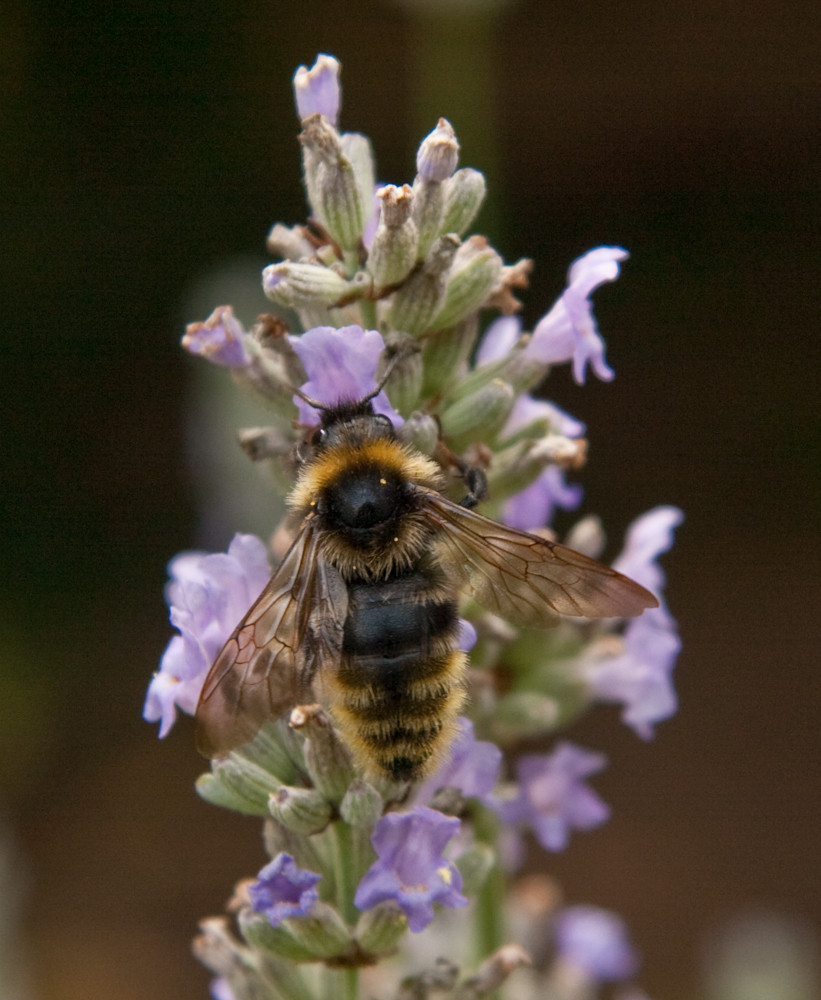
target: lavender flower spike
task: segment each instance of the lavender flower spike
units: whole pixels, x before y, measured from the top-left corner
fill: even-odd
[[[629,257],[628,252],[618,247],[598,247],[574,261],[569,270],[567,288],[548,313],[537,324],[526,350],[529,356],[543,364],[555,364],[572,360],[574,379],[579,384],[584,384],[586,366],[589,361],[599,379],[610,381],[615,374],[604,360],[605,345],[598,331],[592,310],[590,295],[602,282],[615,280],[619,273],[619,262]]]
[[[457,868],[443,857],[444,848],[460,827],[459,820],[426,807],[417,807],[406,813],[388,813],[378,821],[371,841],[379,857],[361,881],[354,898],[355,905],[362,910],[369,910],[385,900],[394,900],[405,914],[411,931],[420,932],[431,922],[434,915],[433,902],[449,907],[467,906],[468,900],[461,894],[462,878]]]
[[[277,927],[284,919],[309,915],[318,898],[318,892],[315,887],[321,877],[318,873],[299,869],[291,856],[281,852],[258,873],[258,881],[251,885],[248,890],[253,910],[267,916],[272,926]]]
[[[337,125],[340,103],[340,89],[339,80],[340,64],[334,56],[319,54],[311,70],[304,66],[300,66],[295,73],[293,82],[298,115],[301,121],[318,112],[323,115],[333,126]]]
[[[265,546],[256,536],[236,534],[226,554],[182,553],[169,564],[170,581],[165,594],[170,611],[170,621],[180,633],[171,639],[161,659],[160,668],[150,683],[143,712],[146,722],[160,721],[159,737],[165,737],[175,722],[177,708],[193,716],[207,672],[231,632],[267,583],[270,573]]]
[[[342,401],[357,401],[370,393],[375,388],[377,367],[385,343],[377,330],[364,330],[356,325],[337,328],[326,326],[312,328],[301,336],[289,338],[305,369],[309,380],[301,386],[303,392],[326,405],[332,406]],[[403,423],[401,416],[394,410],[383,389],[373,400],[374,412],[387,416],[397,427]],[[317,424],[317,411],[296,396],[294,400],[299,410],[299,420],[308,425]]]

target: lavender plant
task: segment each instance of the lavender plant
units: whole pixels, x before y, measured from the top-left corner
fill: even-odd
[[[624,721],[644,740],[677,708],[670,676],[680,647],[675,621],[661,599],[664,578],[658,562],[682,516],[674,507],[658,507],[635,520],[614,567],[659,595],[661,605],[632,620],[564,621],[549,633],[519,629],[465,601],[460,645],[471,650],[470,699],[448,757],[433,776],[412,786],[359,773],[328,712],[316,704],[296,705],[287,719],[270,720],[250,743],[212,762],[196,789],[208,802],[262,818],[268,863],[237,886],[226,915],[203,921],[194,952],[214,974],[212,993],[219,1000],[317,1000],[321,997],[481,998],[503,989],[507,997],[573,1000],[596,996],[603,983],[618,983],[623,1000],[644,996],[631,982],[639,962],[620,918],[595,906],[565,906],[547,875],[520,875],[525,839],[531,835],[549,853],[565,849],[573,832],[595,828],[608,818],[609,808],[589,784],[607,758],[562,739],[548,753],[519,753],[523,740],[547,742],[598,701],[620,704]],[[413,184],[376,186],[371,145],[364,135],[339,131],[339,63],[325,54],[294,76],[304,177],[312,221],[305,225],[272,227],[267,246],[279,260],[263,271],[263,286],[275,309],[247,331],[227,305],[187,329],[182,346],[231,372],[234,381],[266,402],[272,425],[241,432],[241,442],[253,460],[270,464],[286,487],[294,476],[293,449],[319,417],[303,395],[329,405],[371,394],[389,362],[392,372],[372,405],[393,422],[404,442],[444,465],[485,468],[491,491],[486,511],[518,529],[545,533],[556,509],[576,509],[582,488],[564,477],[585,462],[584,424],[532,394],[555,366],[570,363],[576,382],[584,383],[589,366],[600,380],[614,377],[592,312],[591,295],[602,282],[615,280],[627,251],[599,246],[571,264],[564,294],[530,332],[522,330],[515,293],[527,286],[531,261],[507,265],[483,236],[466,235],[486,195],[482,173],[458,166],[459,145],[451,125],[443,118],[419,146]],[[207,673],[224,642],[266,584],[288,541],[287,521],[273,535],[270,549],[254,536],[237,534],[224,554],[182,553],[170,563],[167,599],[175,632],[149,687],[143,716],[165,737],[180,711],[193,715]],[[606,542],[599,520],[587,516],[570,531],[566,544],[594,558]]]

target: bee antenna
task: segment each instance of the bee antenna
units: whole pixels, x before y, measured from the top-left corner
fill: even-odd
[[[316,400],[304,393],[299,387],[291,386],[293,393],[313,408],[320,411],[327,411],[333,408]]]

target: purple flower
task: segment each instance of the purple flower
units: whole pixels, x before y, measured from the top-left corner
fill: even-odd
[[[672,673],[681,645],[674,620],[660,596],[666,578],[656,559],[672,546],[674,528],[683,520],[683,513],[675,507],[660,506],[637,518],[629,528],[624,549],[612,566],[654,592],[661,602],[658,608],[650,609],[628,623],[619,644],[614,647],[612,638],[592,647],[589,656],[579,664],[579,672],[594,698],[623,705],[622,720],[644,739],[652,738],[654,725],[674,714],[677,709],[677,699],[672,683]]]
[[[356,892],[354,902],[359,909],[367,910],[386,900],[394,900],[405,914],[411,931],[420,932],[433,920],[433,902],[449,907],[467,906],[468,901],[461,893],[462,879],[458,870],[442,856],[449,840],[459,832],[460,820],[420,805],[411,811],[387,813],[378,822],[371,840],[379,858],[364,876]]]
[[[518,795],[513,801],[496,800],[494,807],[506,823],[530,825],[542,847],[552,851],[560,851],[566,847],[571,829],[590,830],[603,823],[609,816],[610,809],[582,780],[603,769],[607,761],[603,755],[589,752],[568,742],[561,742],[551,754],[524,756],[517,761]]]
[[[550,464],[545,468],[536,480],[505,503],[503,510],[503,519],[506,524],[521,530],[528,531],[550,524],[556,508],[572,510],[578,507],[583,497],[583,489],[580,484],[566,484],[564,471],[558,466]]]
[[[300,66],[294,75],[293,82],[298,115],[302,122],[312,114],[319,112],[335,127],[337,123],[340,104],[340,89],[339,80],[340,64],[333,56],[320,54],[311,70],[304,66]]]
[[[191,353],[201,356],[218,365],[235,368],[246,367],[252,359],[245,345],[247,334],[241,324],[236,318],[230,306],[220,306],[203,322],[188,324],[182,340],[182,346]]]
[[[664,572],[656,561],[660,555],[669,550],[673,543],[673,531],[684,519],[682,510],[672,506],[658,506],[636,519],[628,530],[623,551],[613,563],[613,567],[650,590],[661,600],[661,591],[665,582]],[[660,607],[644,613],[643,618],[651,618],[657,622],[674,625],[672,617],[662,602]]]
[[[636,972],[639,962],[638,957],[630,941],[625,923],[619,916],[609,911],[591,906],[579,905],[563,909],[557,917],[555,932],[557,950],[562,959],[580,969],[595,981],[615,981],[629,978]]]
[[[377,330],[364,330],[356,325],[338,328],[326,326],[311,329],[299,337],[292,337],[291,342],[305,369],[309,380],[300,387],[305,394],[329,406],[345,401],[356,401],[368,395],[375,387],[377,366],[385,343]],[[402,425],[402,418],[392,407],[384,391],[380,391],[373,401],[374,412],[387,416],[395,425]],[[315,410],[301,399],[293,397],[299,411],[299,419],[306,424],[316,424],[317,418]]]
[[[673,628],[646,613],[629,623],[623,637],[623,651],[618,655],[594,659],[580,665],[580,672],[594,697],[603,701],[619,703],[624,706],[621,717],[642,739],[649,740],[654,736],[653,725],[675,714],[677,707],[677,700],[671,676],[682,643]]]
[[[277,927],[284,919],[307,916],[318,899],[318,892],[315,887],[322,877],[318,874],[307,870],[300,870],[291,856],[282,851],[258,873],[258,880],[248,888],[252,909],[267,916],[273,927]]]
[[[465,797],[476,797],[484,802],[490,796],[496,784],[502,757],[500,749],[490,741],[476,741],[472,723],[469,719],[462,717],[459,721],[459,733],[451,745],[449,758],[441,768],[421,785],[417,794],[418,802],[430,801],[438,789],[445,787],[457,787]]]
[[[599,247],[579,258],[570,266],[567,288],[548,313],[539,321],[526,348],[527,355],[545,364],[555,364],[572,360],[574,378],[579,385],[584,383],[586,366],[589,360],[598,378],[606,381],[611,380],[615,374],[604,360],[605,345],[598,332],[589,295],[603,282],[615,280],[619,273],[619,262],[628,256],[627,251],[617,247]]]
[[[212,979],[209,986],[209,991],[213,1000],[236,1000],[236,996],[231,987],[227,978],[222,976]]]
[[[500,360],[508,355],[519,339],[521,332],[521,320],[516,316],[501,316],[492,322],[487,328],[477,351],[476,360],[476,367]]]
[[[169,564],[170,581],[165,594],[170,610],[170,620],[180,634],[171,639],[162,657],[159,671],[154,676],[149,687],[142,716],[149,722],[160,721],[159,737],[166,736],[175,721],[177,709],[193,715],[208,671],[226,640],[266,584],[271,573],[264,544],[256,536],[236,534],[226,554],[182,553]]]
[[[579,484],[566,484],[563,470],[557,465],[551,464],[546,466],[534,482],[512,497],[503,507],[503,520],[513,527],[528,531],[551,523],[555,509],[575,509],[583,498],[583,489]],[[545,421],[550,433],[572,438],[582,436],[586,426],[550,402],[534,399],[526,394],[518,397],[502,434],[507,438],[534,421]]]

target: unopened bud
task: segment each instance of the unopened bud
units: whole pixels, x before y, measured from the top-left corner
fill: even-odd
[[[418,150],[416,160],[419,177],[425,181],[443,182],[451,177],[458,163],[459,145],[453,128],[445,118],[440,118],[435,129],[425,137]]]
[[[248,814],[260,816],[268,815],[268,797],[279,788],[280,784],[273,775],[257,765],[235,753],[231,753],[227,757],[211,761],[211,772],[201,775],[196,784],[196,791],[204,799],[213,804]]]
[[[332,269],[317,264],[286,261],[281,263],[270,265],[263,270],[263,289],[268,298],[282,306],[296,309],[313,305],[333,306],[352,292],[351,284]]]
[[[393,950],[407,929],[407,918],[394,901],[384,901],[362,914],[356,926],[355,937],[361,949],[370,955],[381,955]]]
[[[367,268],[373,277],[375,288],[380,289],[399,284],[415,266],[418,235],[417,227],[411,216],[413,193],[408,184],[400,188],[391,184],[378,190],[377,195],[382,201],[379,223],[368,254]]]
[[[361,779],[355,779],[348,788],[340,804],[339,811],[343,820],[350,825],[356,827],[368,827],[374,825],[381,815],[384,807],[382,798],[374,787]]]
[[[310,913],[303,917],[287,918],[281,922],[297,943],[307,950],[314,958],[325,959],[339,956],[352,947],[353,941],[349,929],[335,909],[323,902],[317,901],[313,906]]]
[[[478,315],[474,313],[448,329],[440,331],[425,340],[423,350],[424,371],[423,398],[428,398],[440,394],[447,385],[460,377],[463,366],[469,357],[477,339],[479,330]]]
[[[431,321],[440,310],[445,300],[445,281],[460,242],[454,237],[446,236],[441,238],[433,248],[421,268],[413,273],[393,295],[388,316],[388,323],[392,328],[417,336],[432,328]]]
[[[325,797],[315,789],[282,786],[269,797],[269,810],[272,816],[285,827],[293,832],[307,836],[322,831],[331,819],[332,807]]]
[[[313,114],[303,122],[303,131],[299,137],[306,152],[304,159],[306,186],[313,209],[331,236],[343,250],[355,250],[361,237],[370,204],[363,204],[362,192],[352,163],[343,152],[342,140],[328,120],[319,114]]]
[[[340,804],[354,776],[353,762],[349,750],[337,735],[327,714],[317,705],[294,707],[290,719],[291,727],[302,732],[306,739],[304,751],[306,766],[315,788],[331,803]]]
[[[487,242],[484,237],[474,236],[461,246],[455,256],[446,279],[445,298],[431,325],[433,329],[442,329],[453,325],[482,307],[496,286],[503,267],[502,258]]]
[[[248,906],[239,911],[237,919],[241,933],[249,945],[260,950],[294,962],[306,962],[315,960],[314,953],[296,940],[287,927],[281,924],[276,927],[272,926],[267,916],[255,912]]]
[[[482,173],[472,168],[463,168],[457,172],[444,183],[445,193],[444,216],[442,220],[442,231],[456,233],[461,236],[466,232],[478,213],[486,194],[486,182]]]
[[[589,515],[578,522],[571,528],[564,540],[564,544],[576,551],[595,559],[600,559],[605,546],[606,539],[601,520],[597,515]]]
[[[399,432],[399,436],[403,442],[410,444],[424,455],[430,456],[434,454],[439,438],[439,425],[433,416],[414,410],[406,420]]]
[[[305,234],[305,228],[301,226],[287,227],[280,223],[276,223],[269,232],[266,241],[266,247],[272,255],[283,260],[297,261],[310,256],[314,251],[314,247]]]
[[[459,452],[473,442],[490,440],[496,435],[507,419],[512,409],[515,399],[512,387],[501,380],[495,379],[472,395],[463,397],[446,408],[440,417],[443,435],[452,449]]]

